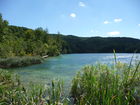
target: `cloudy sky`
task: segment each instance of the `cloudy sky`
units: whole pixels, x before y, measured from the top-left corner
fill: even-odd
[[[88,37],[88,36],[117,37],[115,36],[124,37],[130,37],[139,38],[140,40],[140,0],[0,0],[0,13],[2,13],[4,19],[8,20],[11,25],[23,26],[26,27],[34,29],[38,27],[48,28],[49,32],[52,33],[57,33],[58,31],[63,34],[70,35],[74,35]]]

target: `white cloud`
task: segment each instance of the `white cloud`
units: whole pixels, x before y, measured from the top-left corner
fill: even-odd
[[[117,22],[122,22],[123,20],[121,18],[118,18],[114,19],[114,22],[119,23]]]
[[[71,13],[70,16],[70,17],[75,18],[76,18],[76,14],[75,13]]]
[[[110,36],[115,36],[120,34],[120,32],[118,31],[114,31],[106,33]]]
[[[79,2],[79,6],[81,7],[85,7],[86,6],[84,2]]]
[[[140,24],[137,25],[140,26]]]
[[[104,21],[104,24],[109,24],[111,22],[108,21]]]

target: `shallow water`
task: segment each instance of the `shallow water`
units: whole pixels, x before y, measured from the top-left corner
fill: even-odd
[[[66,54],[55,57],[50,57],[45,60],[44,63],[36,65],[32,65],[32,66],[18,68],[14,69],[10,69],[9,71],[19,74],[22,82],[25,83],[25,84],[30,82],[31,81],[35,83],[39,83],[48,84],[51,80],[56,79],[60,79],[64,80],[64,83],[68,86],[72,79],[80,69],[86,65],[93,64],[97,63],[97,62],[110,64],[114,62],[114,54],[110,53],[111,54],[105,54],[101,53],[103,54]],[[129,63],[133,54],[124,53],[122,54],[116,54],[117,56],[117,60],[125,63]],[[138,61],[140,57],[140,54],[135,54],[135,62],[136,58]]]

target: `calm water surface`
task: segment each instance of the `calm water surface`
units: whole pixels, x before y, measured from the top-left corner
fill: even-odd
[[[31,81],[35,83],[49,83],[51,80],[56,79],[60,79],[64,80],[65,84],[69,84],[70,83],[72,79],[79,70],[86,65],[93,64],[98,63],[96,62],[106,63],[108,64],[113,63],[114,59],[114,55],[111,53],[109,54],[66,54],[55,57],[51,57],[46,59],[44,62],[44,63],[36,65],[26,67],[18,68],[10,70],[11,71],[20,75],[21,79],[23,83],[27,83]],[[122,54],[116,54],[117,56],[117,60],[118,60],[125,63],[129,63],[131,58],[134,55],[132,54],[128,54],[124,53]],[[135,59],[139,59],[140,58],[140,54],[135,54]]]

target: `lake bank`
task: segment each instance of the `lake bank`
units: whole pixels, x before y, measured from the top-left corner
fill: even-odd
[[[63,82],[59,81],[51,81],[49,85],[30,84],[28,88],[23,85],[20,81],[20,79],[15,76],[10,72],[0,70],[0,92],[1,94],[0,99],[0,103],[4,103],[13,104],[17,103],[22,105],[27,104],[36,104],[47,105],[51,104],[56,105],[83,105],[87,104],[98,105],[98,104],[105,105],[129,105],[135,105],[139,104],[139,100],[137,100],[139,95],[135,93],[139,92],[134,88],[139,86],[140,74],[140,62],[139,62],[135,65],[121,63],[117,61],[117,63],[111,66],[106,64],[102,64],[90,65],[85,67],[78,72],[77,75],[72,78],[73,81],[71,83],[70,90],[69,94],[65,94],[64,90],[66,87],[63,88]],[[8,100],[11,99],[13,100]]]
[[[0,68],[5,68],[3,69],[10,68],[14,68],[27,66],[37,64],[39,64],[43,62],[43,58],[42,58],[39,56],[27,56],[17,57],[19,56],[15,57],[3,58],[0,59]]]

